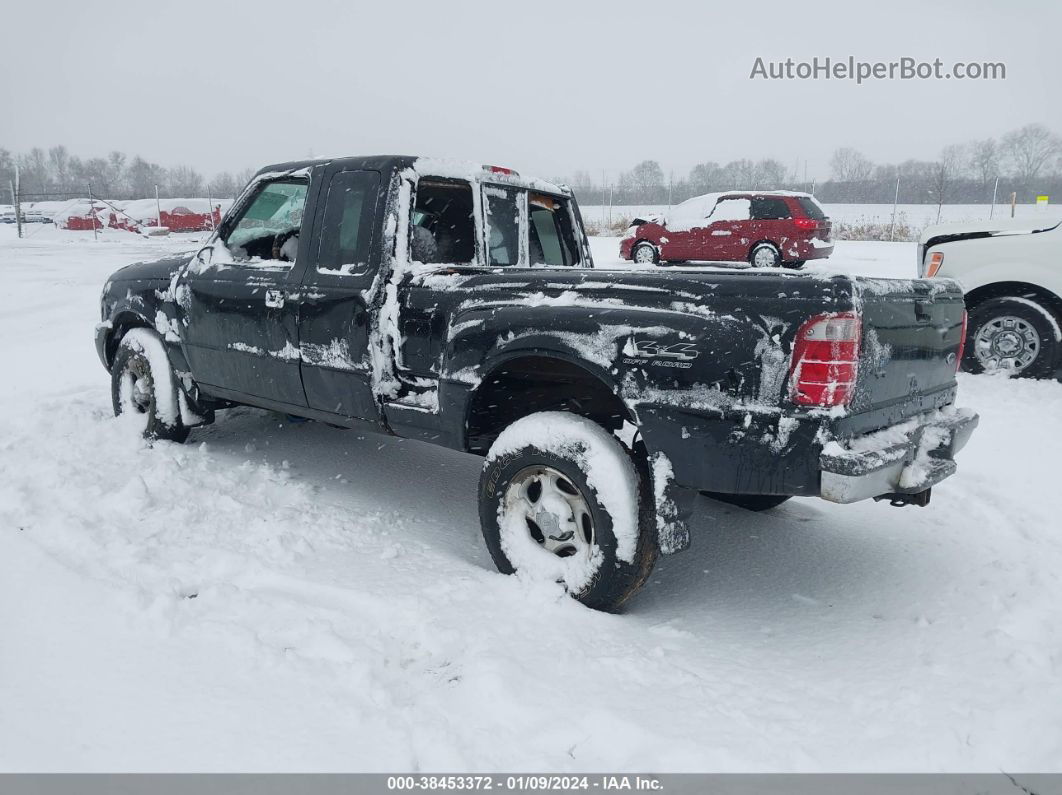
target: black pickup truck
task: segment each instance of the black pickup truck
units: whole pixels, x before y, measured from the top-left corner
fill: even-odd
[[[414,438],[486,457],[479,492],[482,533],[499,570],[562,580],[574,596],[593,608],[615,609],[645,581],[659,553],[673,553],[690,544],[686,522],[698,490],[754,510],[772,507],[797,494],[843,503],[879,497],[898,505],[928,503],[930,488],[955,470],[953,458],[976,426],[976,414],[953,408],[965,318],[962,291],[948,280],[879,280],[765,269],[707,269],[697,272],[595,270],[577,205],[569,189],[500,168],[415,157],[383,156],[292,162],[262,169],[199,252],[119,269],[104,288],[95,345],[111,376],[114,411],[142,415],[147,437],[183,441],[193,426],[212,421],[216,410],[241,403],[349,427]]]

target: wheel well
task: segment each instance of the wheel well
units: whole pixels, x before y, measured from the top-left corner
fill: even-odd
[[[112,322],[112,329],[107,338],[105,351],[108,368],[113,364],[114,358],[121,340],[130,329],[140,327],[153,328],[143,317],[131,312],[126,312],[118,315]]]
[[[978,287],[965,294],[966,304],[968,311],[972,311],[977,305],[994,298],[1013,297],[1021,297],[1035,300],[1062,321],[1062,298],[1041,286],[1029,283],[1019,282],[998,282]]]
[[[495,368],[485,377],[470,399],[466,415],[465,447],[469,452],[485,454],[502,430],[516,420],[535,412],[550,410],[568,411],[591,419],[611,431],[620,429],[625,421],[633,421],[633,416],[621,399],[598,377],[581,366],[552,356],[528,355],[506,361]]]
[[[748,256],[750,261],[757,247],[764,244],[770,245],[772,247],[777,251],[780,258],[782,252],[781,247],[773,241],[769,239],[762,239],[752,243],[749,248]]]

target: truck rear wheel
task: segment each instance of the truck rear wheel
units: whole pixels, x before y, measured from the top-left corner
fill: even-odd
[[[182,422],[175,378],[162,341],[154,331],[144,328],[134,328],[127,332],[119,344],[111,370],[111,385],[112,405],[115,416],[134,415],[143,422],[143,434],[145,438],[184,442],[189,434],[189,428]]]
[[[962,366],[966,371],[977,373],[1007,370],[1019,377],[1046,378],[1054,374],[1060,349],[1058,339],[1058,321],[1048,309],[1028,299],[1017,297],[1002,297],[988,300],[976,305],[970,312]]]
[[[615,611],[647,580],[658,555],[655,528],[655,511],[648,479],[615,437],[589,419],[562,412],[538,412],[516,421],[501,433],[488,452],[481,476],[479,494],[481,530],[495,564],[500,572],[563,583],[573,597],[592,609]]]

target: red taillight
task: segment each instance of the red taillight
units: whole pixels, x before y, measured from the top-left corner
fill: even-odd
[[[804,230],[814,230],[818,228],[818,222],[812,219],[802,218],[794,219],[794,221],[796,228]]]
[[[509,168],[493,165],[485,165],[484,169],[493,173],[514,176],[519,176],[515,170]]]
[[[926,278],[933,278],[938,272],[943,263],[943,253],[937,252],[932,255],[926,268],[925,275]]]
[[[857,312],[819,314],[806,321],[799,329],[794,344],[790,369],[790,396],[794,403],[825,407],[844,406],[850,402],[858,374],[858,361],[861,338],[861,318]]]
[[[956,373],[959,369],[963,358],[967,335],[968,321],[968,314],[966,310],[964,310],[962,320],[960,340],[956,356],[957,356],[955,367]]]

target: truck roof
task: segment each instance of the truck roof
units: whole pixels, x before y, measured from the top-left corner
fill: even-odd
[[[259,170],[255,176],[290,173],[326,164],[334,163],[353,170],[360,169],[385,170],[410,168],[421,175],[480,181],[486,178],[490,180],[541,191],[563,195],[571,195],[571,191],[566,186],[529,176],[524,176],[509,168],[454,159],[404,155],[369,155],[320,158],[292,161],[267,165]]]

